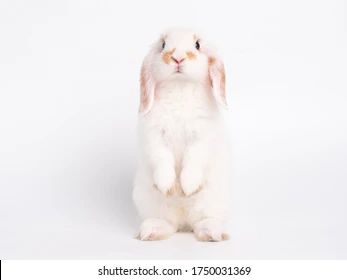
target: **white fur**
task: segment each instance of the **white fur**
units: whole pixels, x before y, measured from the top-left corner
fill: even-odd
[[[192,230],[198,239],[204,241],[220,241],[226,239],[224,224],[227,218],[229,180],[228,175],[228,148],[221,109],[208,82],[208,62],[207,47],[201,39],[201,50],[195,50],[194,33],[188,30],[175,29],[169,31],[165,36],[165,42],[167,50],[175,49],[174,56],[185,57],[185,52],[190,51],[196,53],[196,59],[190,60],[186,59],[182,67],[182,73],[175,73],[175,63],[166,64],[162,59],[161,40],[154,45],[150,53],[146,58],[151,76],[151,83],[155,84],[154,96],[151,97],[149,107],[140,114],[139,119],[140,155],[133,193],[134,202],[143,221],[140,230],[139,239],[144,240],[157,240],[166,238],[178,230]]]

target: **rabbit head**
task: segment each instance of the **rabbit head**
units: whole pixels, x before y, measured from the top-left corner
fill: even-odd
[[[213,51],[206,41],[193,31],[181,28],[176,28],[166,31],[153,45],[150,51],[144,60],[141,70],[141,94],[140,113],[145,114],[150,111],[155,98],[156,89],[157,85],[163,82],[171,80],[184,80],[201,83],[209,87],[218,104],[226,106],[225,87],[225,75],[223,63]]]

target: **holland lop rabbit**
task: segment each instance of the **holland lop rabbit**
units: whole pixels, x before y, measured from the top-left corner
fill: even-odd
[[[153,46],[144,60],[141,71],[141,89],[139,117],[140,156],[134,184],[133,198],[138,211],[142,219],[139,236],[139,240],[159,240],[167,238],[177,231],[193,231],[199,241],[221,241],[229,238],[225,228],[225,222],[227,217],[229,180],[228,146],[222,111],[226,108],[225,75],[223,63],[205,40],[191,30],[176,28],[167,31]]]

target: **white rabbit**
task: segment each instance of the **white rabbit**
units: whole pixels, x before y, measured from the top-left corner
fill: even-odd
[[[193,231],[199,241],[221,241],[229,238],[225,228],[225,222],[227,217],[229,180],[228,145],[223,119],[223,110],[226,106],[224,66],[216,54],[210,49],[205,41],[192,31],[180,28],[174,28],[165,33],[153,46],[143,62],[141,73],[141,100],[139,118],[140,156],[134,185],[133,198],[139,213],[143,220],[139,235],[139,240],[157,240],[164,239],[179,230]]]

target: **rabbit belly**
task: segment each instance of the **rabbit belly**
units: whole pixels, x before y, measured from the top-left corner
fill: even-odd
[[[166,196],[159,191],[153,186],[153,182],[151,178],[151,173],[142,172],[138,171],[135,182],[135,186],[133,194],[134,201],[140,217],[144,220],[150,218],[160,218],[166,220],[177,227],[177,230],[188,231],[192,229],[195,223],[207,217],[214,217],[220,219],[225,219],[227,215],[227,185],[221,179],[217,189],[212,186],[206,186],[197,193],[193,195],[189,196],[180,195]]]

